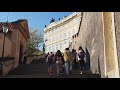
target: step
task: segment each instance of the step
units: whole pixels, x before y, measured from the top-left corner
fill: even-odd
[[[48,74],[33,74],[29,75],[8,75],[0,77],[1,78],[67,78],[63,75],[58,76],[60,77],[55,76],[57,75],[55,74],[51,76],[46,75]],[[96,74],[92,75],[94,74],[73,74],[68,77],[69,78],[100,78],[100,76]]]

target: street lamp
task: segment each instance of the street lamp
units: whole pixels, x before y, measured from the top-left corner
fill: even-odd
[[[6,33],[8,32],[8,28],[7,24],[9,23],[6,23],[3,27],[3,33],[4,35],[3,44],[2,57],[2,61],[4,56],[4,51],[5,39]]]

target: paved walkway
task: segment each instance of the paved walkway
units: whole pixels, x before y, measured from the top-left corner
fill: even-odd
[[[38,60],[31,61],[33,62],[30,64],[22,64],[20,65],[15,69],[8,74],[8,75],[2,77],[5,78],[66,78],[65,75],[61,75],[58,77],[57,77],[55,72],[51,77],[48,76],[47,71],[47,64],[45,62],[41,62],[45,59],[42,59]],[[79,73],[79,69],[73,69],[72,75],[68,78],[101,78],[97,75],[94,75],[89,73],[89,71],[85,71],[84,74],[80,75]]]

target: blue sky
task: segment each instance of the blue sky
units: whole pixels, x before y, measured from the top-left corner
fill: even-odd
[[[74,12],[0,12],[0,22],[6,22],[7,20],[7,15],[8,17],[8,22],[12,22],[17,20],[20,19],[27,19],[28,21],[29,29],[30,27],[37,28],[42,31],[43,31],[45,25],[48,25],[50,22],[51,18],[55,18],[56,21],[58,21],[58,19],[63,17],[64,16],[70,15],[70,14]]]
[[[8,21],[10,22],[15,21],[19,19],[27,19],[28,21],[29,29],[31,27],[35,27],[39,29],[39,30],[43,30],[44,26],[49,24],[51,19],[52,18],[56,18],[54,19],[58,20],[58,18],[63,18],[61,17],[69,15],[74,12],[9,12],[9,15],[8,12],[0,12],[0,22],[6,22],[7,20],[7,15],[8,17]]]

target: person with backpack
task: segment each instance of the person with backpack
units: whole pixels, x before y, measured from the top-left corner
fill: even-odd
[[[51,52],[50,57],[51,70],[51,74],[53,74],[53,73],[54,69],[53,71],[54,67],[55,60],[54,57],[55,59],[53,52]]]
[[[24,57],[23,64],[27,64],[27,56],[25,51],[24,53]]]
[[[85,52],[81,46],[79,47],[78,56],[78,60],[80,64],[80,74],[84,73],[83,72],[83,67],[85,71],[85,58],[84,60],[85,56]]]
[[[77,53],[75,49],[72,49],[72,53],[73,63],[74,68],[77,69],[77,62],[76,57],[77,59]]]
[[[60,50],[59,49],[56,53],[55,57],[56,65],[56,69],[57,75],[58,77],[61,73],[62,75],[62,71],[63,59],[62,61],[63,57],[62,59],[62,54]]]

